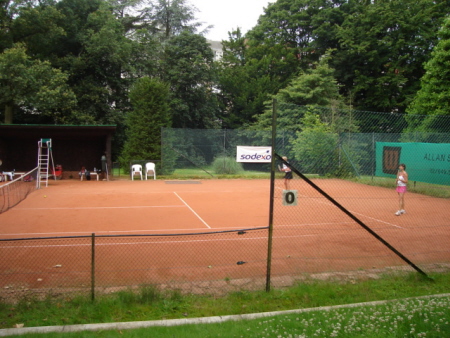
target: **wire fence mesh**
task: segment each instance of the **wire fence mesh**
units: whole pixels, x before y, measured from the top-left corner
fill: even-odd
[[[284,242],[279,246],[284,250],[282,255],[295,260],[295,267],[300,271],[314,273],[357,271],[366,271],[370,269],[413,269],[425,273],[449,266],[450,252],[445,243],[450,236],[450,213],[444,208],[449,199],[440,199],[435,196],[449,197],[450,175],[450,117],[424,117],[327,109],[314,107],[296,107],[292,105],[281,105],[276,126],[277,130],[274,153],[279,157],[278,167],[286,166],[301,177],[294,175],[294,179],[285,178],[285,184],[275,189],[274,218],[274,253],[276,253],[277,237],[298,238],[303,246],[285,250],[290,246]],[[400,205],[400,198],[395,191],[397,170],[400,163],[407,163],[410,191]],[[399,217],[394,213],[404,207],[407,211]],[[296,126],[291,117],[296,114],[300,122]],[[312,177],[311,185],[306,176]],[[286,156],[286,160],[281,160],[281,156]]]
[[[235,130],[203,130],[162,128],[162,144],[161,161],[162,173],[166,175],[172,174],[179,169],[194,169],[200,174],[210,177],[216,177],[220,174],[214,166],[216,160],[232,159],[235,163],[236,155],[236,147],[240,145],[270,145],[271,141],[271,131]],[[246,171],[257,171],[270,173],[270,165],[261,166],[249,163],[245,163],[242,169]],[[219,162],[218,165],[224,164]]]
[[[278,118],[274,154],[285,156],[294,173],[298,172],[312,180],[319,190],[297,175],[286,183],[283,172],[275,172],[273,203],[273,245],[269,261],[268,227],[217,232],[121,236],[84,236],[79,237],[15,239],[1,240],[0,285],[3,299],[14,299],[30,291],[44,294],[69,292],[95,295],[148,284],[195,293],[218,293],[248,289],[265,289],[268,278],[273,285],[288,285],[314,274],[318,278],[348,278],[349,274],[369,276],[373,274],[414,269],[402,256],[426,273],[450,269],[450,251],[448,245],[450,234],[450,210],[447,205],[450,194],[450,125],[448,117],[408,117],[390,114],[348,111],[333,111],[322,108],[283,106]],[[210,177],[218,177],[217,165],[228,166],[231,158],[235,163],[237,146],[271,146],[271,131],[162,129],[162,156],[159,170],[168,177],[179,170],[196,170]],[[406,160],[410,179],[406,196],[406,214],[395,216],[399,201],[395,189],[396,166]],[[243,173],[260,173],[264,179],[270,178],[271,164],[243,163]],[[298,116],[299,125],[288,124],[287,116]],[[358,222],[340,209],[328,197],[356,218]],[[423,130],[439,125],[439,132]],[[236,210],[246,205],[235,205]],[[306,121],[305,116],[314,120]],[[270,264],[270,276],[267,269]]]
[[[294,174],[287,191],[280,183],[275,193],[274,214],[274,256],[278,259],[289,261],[293,268],[287,269],[299,273],[328,273],[356,271],[363,272],[388,268],[394,270],[412,269],[410,265],[370,232],[329,200],[327,196],[333,200],[391,246],[427,273],[450,267],[450,252],[446,243],[450,235],[449,213],[443,209],[448,200],[413,194],[407,196],[407,214],[400,217],[393,214],[397,209],[394,189],[381,187],[364,185],[360,183],[333,178],[325,179],[312,179],[313,183],[326,193],[327,197]],[[287,198],[288,193],[296,194],[294,198]]]
[[[442,149],[438,152],[445,155],[441,170],[445,175],[444,185],[450,185],[450,170],[445,164],[449,163],[447,147],[450,143],[450,116],[406,116],[402,114],[368,112],[349,110],[335,110],[324,108],[289,105],[283,104],[279,109],[276,126],[277,130],[276,143],[281,153],[294,161],[300,170],[306,173],[341,177],[366,175],[375,176],[377,149],[377,144],[386,143],[419,143],[428,145],[430,155],[437,152],[430,144],[443,144]],[[240,145],[255,146],[271,146],[271,132],[269,123],[266,130],[222,130],[162,129],[162,139],[161,168],[163,174],[169,175],[180,170],[196,169],[207,174],[211,177],[217,177],[219,173],[215,169],[215,161],[225,158],[236,159],[236,147]],[[242,170],[251,171],[270,172],[270,166],[250,163],[245,163]],[[407,159],[414,163],[421,161],[420,153]],[[429,128],[431,118],[439,128]]]
[[[93,296],[141,286],[158,285],[163,289],[178,290],[188,293],[209,293],[220,294],[234,291],[262,289],[265,281],[267,260],[267,228],[232,231],[162,235],[102,235],[44,238],[0,239],[0,250],[3,259],[0,265],[0,282],[2,286],[0,297],[7,301],[13,301],[30,294],[43,296],[65,294],[89,294]]]

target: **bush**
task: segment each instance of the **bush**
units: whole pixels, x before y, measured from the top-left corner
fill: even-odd
[[[213,169],[216,174],[237,174],[243,171],[242,163],[236,162],[236,158],[221,156],[215,159],[213,163]]]

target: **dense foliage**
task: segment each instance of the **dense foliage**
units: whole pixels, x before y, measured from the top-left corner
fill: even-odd
[[[168,98],[169,90],[167,85],[155,79],[145,77],[136,81],[129,93],[132,109],[127,116],[126,123],[128,127],[127,132],[127,136],[121,158],[121,163],[123,168],[130,168],[130,163],[134,160],[141,160],[154,161],[159,159],[161,150],[161,128],[165,128],[170,127],[171,122]]]
[[[450,0],[386,0],[373,2],[338,0],[278,0],[269,4],[255,27],[244,35],[239,28],[229,33],[229,39],[223,42],[223,59],[214,61],[214,55],[195,18],[196,9],[186,0],[12,0],[0,2],[0,120],[6,123],[101,124],[117,124],[115,149],[122,149],[127,137],[124,130],[131,128],[129,116],[135,108],[130,101],[130,90],[140,78],[150,77],[168,85],[167,99],[172,126],[183,128],[266,128],[268,103],[274,97],[286,103],[335,107],[383,112],[406,113],[434,115],[448,115],[448,72],[444,71],[448,40],[448,22],[443,26],[450,9]],[[303,115],[285,110],[284,123],[292,129],[301,131]],[[434,130],[440,127],[431,121],[426,127],[412,122],[411,128]],[[350,124],[346,130],[333,125],[333,132],[352,131]],[[383,126],[383,121],[374,119],[370,126]],[[361,125],[361,132],[373,131]],[[154,114],[148,110],[144,114]]]
[[[431,131],[446,131],[446,125],[442,123],[439,116],[446,115],[450,115],[450,70],[449,66],[450,62],[450,17],[445,20],[444,25],[437,35],[440,37],[438,44],[431,54],[431,59],[426,63],[425,68],[426,72],[421,81],[421,87],[410,106],[408,112],[412,115],[423,114],[428,116],[419,123],[414,123],[414,120],[410,118],[410,129],[414,130]]]

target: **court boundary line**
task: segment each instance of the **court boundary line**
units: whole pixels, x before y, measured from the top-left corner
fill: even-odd
[[[191,211],[205,226],[209,229],[211,229],[211,227],[190,207],[177,193],[178,192],[173,192]]]
[[[381,223],[383,223],[389,226],[395,227],[401,229],[407,229],[405,228],[389,222],[360,213],[349,209],[346,210],[348,210],[352,213],[372,220]],[[317,203],[326,205],[327,206],[335,207],[333,204],[328,201],[319,199],[320,198],[325,198],[322,196],[314,197],[310,197],[306,195],[299,194],[299,196],[310,199],[312,200],[312,199],[316,200]],[[282,191],[286,189],[278,187],[275,188],[282,190]],[[347,222],[342,222],[345,223],[349,223]],[[339,224],[343,224],[341,223],[336,223]],[[296,189],[292,189],[290,190],[294,190]]]
[[[73,210],[78,209],[76,210],[101,209],[129,209],[150,208],[170,208],[185,207],[182,205],[164,205],[160,206],[138,206],[110,207],[104,206],[106,207],[65,207],[43,208],[16,208],[16,210]]]

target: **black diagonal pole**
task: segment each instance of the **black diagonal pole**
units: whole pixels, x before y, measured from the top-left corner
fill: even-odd
[[[355,216],[329,195],[314,183],[287,162],[282,159],[282,157],[275,153],[273,157],[281,161],[287,166],[296,174],[304,180],[317,191],[321,194],[362,227],[386,246],[392,251],[399,257],[413,268],[418,272],[428,278],[431,279],[428,275],[401,253],[390,244],[371,229]]]

